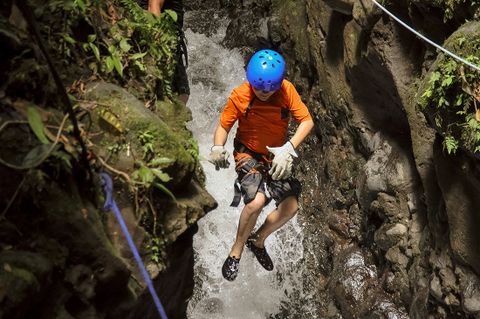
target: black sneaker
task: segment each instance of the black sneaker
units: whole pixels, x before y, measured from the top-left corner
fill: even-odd
[[[273,263],[265,248],[260,248],[254,245],[255,238],[251,236],[248,240],[247,239],[246,245],[253,253],[257,259],[260,264],[268,271],[272,271],[274,267]]]
[[[236,257],[229,256],[225,261],[222,268],[222,274],[225,279],[231,281],[235,280],[238,274],[239,264],[240,259],[234,258]]]

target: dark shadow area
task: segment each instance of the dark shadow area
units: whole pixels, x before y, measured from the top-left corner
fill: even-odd
[[[194,274],[194,267],[193,236],[199,230],[196,223],[186,231],[171,245],[167,249],[167,253],[170,263],[166,271],[162,272],[154,281],[155,289],[169,319],[177,319],[186,318],[187,301],[191,296],[194,284],[193,278]],[[157,310],[149,291],[147,289],[139,298],[129,318],[130,319],[156,319],[160,318]]]
[[[326,58],[329,63],[336,65],[343,62],[344,51],[343,47],[344,39],[344,30],[346,25],[351,19],[351,17],[345,15],[335,11],[333,11],[329,22],[328,32],[326,40],[327,45],[326,52]]]
[[[411,145],[410,130],[407,118],[393,78],[389,71],[384,65],[384,61],[375,53],[362,60],[358,65],[346,70],[347,81],[350,83],[353,99],[361,114],[361,118],[364,119],[374,132],[379,131],[404,145]]]

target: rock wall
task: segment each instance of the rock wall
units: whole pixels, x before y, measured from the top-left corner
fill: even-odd
[[[304,190],[301,202],[301,217],[307,221],[305,249],[312,276],[305,281],[317,289],[319,318],[428,318],[480,317],[479,275],[478,214],[479,197],[475,195],[479,186],[477,156],[466,148],[453,155],[447,153],[443,143],[446,135],[429,117],[429,112],[420,107],[422,83],[428,83],[431,73],[437,70],[442,55],[384,14],[370,0],[350,1],[267,1],[229,2],[232,19],[225,41],[225,45],[243,48],[246,60],[251,52],[266,46],[279,50],[286,56],[288,67],[287,76],[297,87],[315,119],[315,132],[301,148],[301,159],[297,166],[297,175],[303,182]],[[438,43],[442,43],[468,20],[477,20],[478,8],[475,3],[442,1],[388,1],[388,8],[410,25]],[[471,26],[462,29],[466,42],[477,40],[476,29]]]
[[[103,210],[105,196],[99,173],[108,172],[114,180],[114,197],[158,291],[169,318],[185,318],[186,302],[193,290],[193,255],[192,240],[198,219],[215,207],[216,203],[204,188],[204,177],[192,135],[185,126],[191,117],[189,110],[175,96],[160,100],[134,71],[121,78],[109,72],[100,75],[94,63],[117,49],[102,47],[100,41],[113,43],[107,32],[112,25],[122,20],[121,10],[110,2],[102,1],[91,3],[42,2],[36,6],[33,16],[55,70],[63,83],[57,86],[36,39],[27,27],[32,24],[10,0],[0,6],[0,42],[2,46],[0,75],[4,80],[0,88],[0,235],[0,318],[153,318],[159,315],[148,306],[153,304],[144,281],[114,214]],[[74,106],[72,110],[77,124],[63,114],[70,104],[59,98],[63,93]],[[140,65],[158,75],[154,61],[146,59]],[[121,44],[126,53],[132,48],[127,39]],[[81,152],[80,137],[86,145],[87,152]],[[115,69],[126,71],[119,60]],[[142,14],[142,9],[134,6],[133,11]],[[142,53],[130,61],[147,56]],[[63,31],[55,31],[60,24]]]

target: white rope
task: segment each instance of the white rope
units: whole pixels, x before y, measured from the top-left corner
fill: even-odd
[[[435,47],[440,50],[456,59],[469,66],[479,71],[480,71],[480,67],[474,64],[455,54],[446,49],[432,41],[418,32],[402,21],[390,12],[384,7],[375,0],[371,0],[375,4],[382,10],[399,23],[413,33],[422,39]]]

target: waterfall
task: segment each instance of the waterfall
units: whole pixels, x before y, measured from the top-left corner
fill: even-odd
[[[277,317],[284,318],[279,312],[288,313],[289,304],[302,304],[303,250],[301,228],[295,217],[267,239],[266,244],[275,266],[271,273],[263,269],[249,250],[245,248],[240,264],[239,274],[235,281],[229,282],[222,277],[221,266],[228,255],[235,238],[239,218],[243,203],[237,208],[229,207],[233,194],[233,184],[235,177],[233,157],[230,158],[230,168],[218,171],[207,160],[212,144],[214,130],[218,123],[220,114],[232,89],[245,81],[244,61],[239,51],[226,49],[220,44],[226,32],[226,22],[212,34],[206,35],[189,30],[189,21],[195,22],[195,12],[188,12],[186,18],[186,33],[189,61],[188,73],[191,89],[191,93],[188,105],[193,115],[193,120],[188,125],[199,144],[201,163],[206,175],[206,188],[218,202],[218,208],[210,212],[199,221],[199,231],[194,237],[195,265],[195,284],[194,293],[188,305],[188,318],[195,319],[235,318],[248,319]],[[235,126],[230,133],[226,148],[232,155]],[[274,207],[272,204],[265,208],[258,220],[257,227]],[[218,22],[222,17],[211,15],[210,20]],[[209,22],[202,19],[201,23]]]

